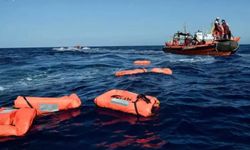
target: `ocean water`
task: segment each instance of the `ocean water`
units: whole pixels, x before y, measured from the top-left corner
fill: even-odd
[[[77,51],[73,50],[57,51],[50,48],[30,48],[0,49],[0,106],[12,106],[15,99],[18,95],[56,97],[70,94],[74,92],[78,94],[83,103],[81,108],[72,110],[59,112],[43,116],[37,117],[29,132],[24,137],[16,137],[0,138],[0,149],[107,149],[111,150],[118,149],[124,149],[128,150],[135,149],[195,149],[250,150],[250,45],[241,45],[239,51],[234,55],[227,57],[197,56],[188,56],[169,54],[164,53],[159,46],[123,47],[93,47],[88,50]],[[148,118],[141,118],[131,115],[109,110],[97,108],[93,102],[95,97],[111,89],[120,89],[155,96],[162,102],[160,110],[155,116]],[[133,60],[148,59],[153,63],[147,68],[160,67],[170,67],[173,71],[173,76],[158,74],[144,74],[121,77],[115,77],[114,73],[121,70],[139,68],[133,65]]]

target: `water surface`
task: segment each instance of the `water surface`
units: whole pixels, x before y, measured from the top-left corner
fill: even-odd
[[[235,55],[228,57],[196,56],[186,56],[163,53],[160,46],[120,47],[98,47],[80,51],[57,51],[50,48],[30,48],[0,49],[0,106],[11,106],[18,95],[33,96],[49,96],[54,97],[66,95],[74,92],[78,94],[83,104],[81,108],[73,110],[59,112],[37,118],[27,135],[23,137],[0,138],[0,147],[8,149],[82,149],[181,149],[250,149],[250,49],[250,45],[241,45],[239,52]],[[95,97],[111,89],[122,89],[154,96],[161,101],[160,112],[151,118],[142,118],[138,120],[135,116],[108,110],[96,108],[93,102]],[[175,73],[171,76],[159,74],[143,74],[116,78],[113,73],[120,70],[138,68],[132,62],[139,59],[149,59],[153,63],[147,68],[160,67],[170,67]]]

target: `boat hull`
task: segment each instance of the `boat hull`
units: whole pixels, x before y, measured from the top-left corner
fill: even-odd
[[[225,41],[217,41],[214,43],[202,45],[183,46],[178,45],[176,46],[165,46],[163,49],[164,52],[169,53],[179,54],[186,55],[204,55],[223,56],[228,56],[233,54],[238,50],[239,44],[238,46],[238,41],[232,40],[229,40]]]

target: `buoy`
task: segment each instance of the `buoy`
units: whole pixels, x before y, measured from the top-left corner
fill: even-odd
[[[16,100],[14,102],[14,106],[17,108],[21,108],[26,107],[33,108],[37,109],[37,113],[40,114],[45,113],[58,111],[62,110],[66,110],[80,107],[81,103],[81,101],[79,97],[75,94],[70,94],[72,95],[55,98],[39,97],[30,97],[18,96]]]
[[[135,62],[134,60],[134,65],[146,66],[151,64],[151,61],[147,60],[136,60]]]
[[[1,108],[0,111],[0,136],[21,136],[25,135],[31,126],[36,115],[36,110],[31,108],[23,108],[19,109],[7,108]]]
[[[152,116],[154,114],[154,110],[159,107],[160,102],[159,101],[157,98],[151,96],[147,96],[142,94],[138,94],[127,91],[122,90],[118,90],[114,89],[114,90],[109,91],[97,97],[96,97],[94,101],[97,106],[101,107],[124,112],[136,115],[138,115],[146,117]]]
[[[119,71],[115,73],[115,76],[119,77],[127,75],[133,75],[147,72],[147,69],[136,69],[132,70],[127,70]]]
[[[160,73],[168,75],[172,75],[172,70],[168,68],[154,68],[150,70],[152,71],[150,72],[155,73]]]

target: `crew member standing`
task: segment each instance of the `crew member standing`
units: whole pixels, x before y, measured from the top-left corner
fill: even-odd
[[[223,29],[221,25],[220,24],[220,19],[221,18],[217,17],[214,23],[214,27],[213,34],[216,40],[217,39],[221,39],[223,34]]]
[[[224,35],[223,38],[225,39],[229,39],[230,41],[231,37],[231,31],[228,24],[227,23],[223,18],[222,22],[222,26],[224,31]]]

